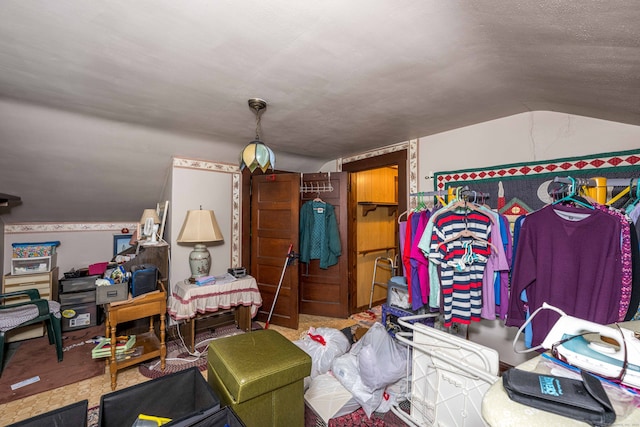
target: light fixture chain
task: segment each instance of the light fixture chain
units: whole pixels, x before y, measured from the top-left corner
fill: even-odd
[[[261,140],[259,134],[260,119],[261,119],[260,111],[258,110],[256,110],[256,140]]]

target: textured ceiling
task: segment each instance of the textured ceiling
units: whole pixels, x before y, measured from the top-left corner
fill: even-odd
[[[208,160],[236,163],[238,151],[254,137],[255,118],[246,101],[254,96],[268,100],[268,109],[262,116],[261,137],[278,155],[310,157],[318,165],[337,157],[530,110],[550,110],[640,125],[640,8],[635,1],[600,1],[426,0],[397,2],[372,0],[305,2],[278,0],[263,1],[81,0],[2,0],[0,4],[0,98],[177,133],[229,147]],[[35,190],[28,187],[29,162],[47,146],[22,148],[20,139],[0,128],[0,192],[22,196],[23,204],[0,217],[4,222],[82,220],[117,220],[117,205],[89,214],[69,190],[64,197],[77,214],[48,212],[39,205],[54,189],[42,184],[43,197],[33,201]],[[73,145],[56,147],[88,163],[79,171],[83,185],[119,186],[125,179],[133,180],[145,169],[165,173],[172,155],[181,155],[180,147],[156,140],[153,153],[134,170],[125,167],[113,178],[92,176],[92,162],[115,162],[116,153],[90,157]],[[150,179],[135,189],[156,199],[164,182]],[[295,170],[299,164],[290,159],[277,167]],[[149,147],[129,147],[133,153],[144,153]],[[131,206],[132,212],[141,212],[144,206]],[[75,177],[68,171],[68,185]]]

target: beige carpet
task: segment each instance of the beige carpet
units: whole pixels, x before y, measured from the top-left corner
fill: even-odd
[[[311,327],[317,328],[319,327],[334,328],[340,330],[349,327],[358,325],[357,321],[351,318],[345,319],[331,318],[327,317],[301,314],[299,317],[299,325],[298,329],[293,329],[271,324],[269,325],[269,329],[277,331],[291,341],[295,341],[300,339],[305,336]],[[264,328],[265,324],[261,322],[257,322]]]

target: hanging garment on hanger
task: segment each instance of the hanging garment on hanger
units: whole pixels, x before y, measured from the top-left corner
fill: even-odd
[[[508,269],[499,271],[495,286],[495,293],[496,313],[499,318],[503,320],[505,319],[507,312],[509,293],[511,267],[513,258],[513,238],[511,232],[509,221],[505,215],[501,213],[500,217],[501,223],[501,232],[503,240],[503,245],[507,262]]]
[[[636,320],[640,315],[640,240],[638,237],[636,228],[634,224],[630,223],[631,250],[632,256],[632,288],[629,308],[625,317],[624,321]]]
[[[412,302],[412,308],[414,311],[421,308],[428,303],[429,291],[428,260],[415,242],[411,248],[411,259],[413,275],[412,276],[412,293],[413,297]],[[419,215],[419,219],[417,224],[415,241],[419,241],[425,229],[431,214],[429,211],[423,211],[415,214]]]
[[[526,216],[519,234],[512,272],[512,279],[506,325],[519,327],[523,325],[527,315],[542,306],[543,302],[556,306],[570,315],[602,324],[615,323],[618,318],[621,288],[621,270],[619,261],[621,257],[620,238],[620,223],[614,218],[599,210],[591,210],[563,205],[549,205]],[[549,310],[541,310],[532,323],[532,335],[531,346],[539,346],[557,319],[557,315]],[[522,291],[526,291],[527,304],[521,300]]]
[[[438,212],[434,209],[421,236],[417,243],[417,247],[421,250],[427,259],[429,259],[428,268],[429,295],[428,304],[430,309],[437,309],[441,306],[440,295],[440,290],[441,290],[439,273],[437,264],[429,258],[430,249],[433,233],[433,221],[436,217],[435,213]]]
[[[433,232],[429,255],[430,260],[440,266],[441,276],[442,307],[444,312],[444,326],[447,327],[454,323],[468,324],[476,321],[480,321],[482,305],[482,278],[487,259],[491,251],[490,242],[491,219],[483,213],[477,212],[466,212],[460,213],[455,210],[448,210],[438,214],[433,223]],[[478,239],[471,240],[463,239],[450,240],[445,245],[441,244],[465,229],[471,230]]]
[[[325,269],[338,263],[338,258],[341,254],[341,246],[334,206],[324,202],[309,201],[302,205],[300,212],[300,224],[299,228],[300,242],[300,262],[309,263],[311,259],[319,259],[319,268]]]
[[[595,209],[602,211],[614,217],[620,222],[621,232],[621,298],[618,312],[619,316],[618,321],[624,321],[628,310],[631,296],[632,274],[631,247],[630,229],[629,222],[626,215],[615,209],[612,209],[604,205],[594,204]]]

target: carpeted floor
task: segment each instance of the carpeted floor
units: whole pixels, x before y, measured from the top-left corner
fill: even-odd
[[[0,378],[0,404],[23,398],[104,374],[105,366],[103,359],[95,360],[91,358],[91,351],[95,345],[90,339],[96,336],[104,334],[104,326],[97,326],[63,333],[63,360],[58,363],[55,345],[50,345],[47,336],[11,343],[11,351]],[[17,389],[16,384],[26,384]]]
[[[88,399],[90,409],[88,413],[88,427],[94,427],[98,425],[98,415],[100,395],[111,392],[108,371],[99,376],[72,384],[68,386],[14,401],[0,406],[1,425],[26,419],[37,414],[46,412],[83,399]],[[373,308],[372,313],[379,311],[375,321],[369,312],[359,313],[348,319],[339,319],[308,315],[300,315],[300,324],[297,330],[286,328],[271,324],[269,328],[279,332],[292,341],[300,339],[313,327],[327,327],[341,330],[345,333],[362,334],[371,322],[380,320],[380,308]],[[138,366],[134,366],[118,373],[118,390],[149,380],[152,378],[142,375]],[[361,426],[377,425],[394,426],[404,426],[387,420],[390,415],[383,416],[385,424],[380,424],[380,420],[374,421],[379,424],[369,424],[355,413],[347,418],[332,421],[331,427],[344,425]],[[323,426],[322,422],[312,411],[306,413],[306,427]],[[354,424],[354,417],[358,419],[360,424]],[[4,415],[10,415],[9,419],[4,420]],[[206,378],[206,369],[202,375]],[[53,358],[56,352],[53,348]],[[345,424],[338,424],[344,420]],[[264,328],[264,323],[259,325]]]

